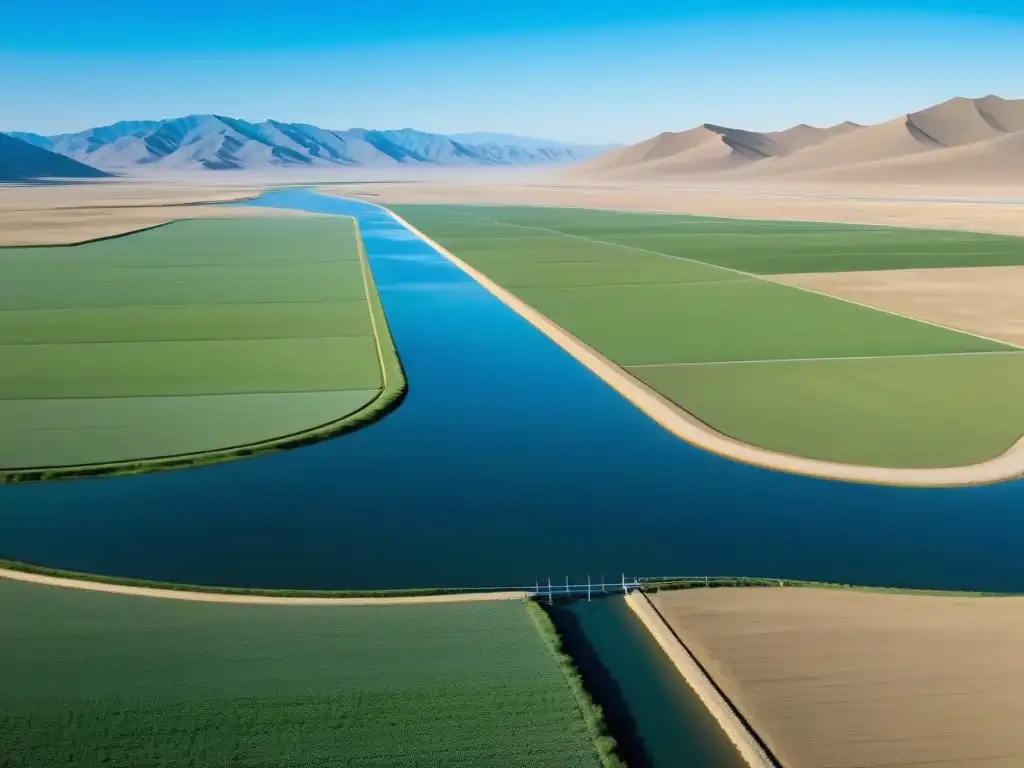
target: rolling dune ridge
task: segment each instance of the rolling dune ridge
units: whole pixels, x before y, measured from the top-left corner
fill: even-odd
[[[961,97],[875,125],[862,126],[848,121],[825,129],[802,124],[781,131],[761,133],[709,124],[678,133],[665,132],[645,142],[613,151],[573,167],[566,174],[577,180],[624,180],[662,182],[673,179],[714,180],[764,180],[846,182],[1015,184],[1024,179],[1024,100],[1009,100],[990,95],[975,100]]]

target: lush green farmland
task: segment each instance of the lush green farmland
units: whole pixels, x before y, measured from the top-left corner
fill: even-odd
[[[193,219],[123,237],[68,247],[0,249],[0,412],[5,428],[0,445],[0,469],[45,468],[125,462],[206,452],[267,441],[333,423],[378,399],[385,382],[380,359],[398,369],[386,325],[350,218]]]
[[[709,425],[744,442],[802,456],[869,465],[918,467],[963,465],[984,460],[1003,452],[1024,433],[1024,411],[1015,395],[1024,384],[1024,355],[1019,348],[768,281],[759,275],[785,272],[1024,263],[1024,240],[972,234],[816,224],[735,221],[679,216],[554,209],[447,206],[395,206],[396,212],[432,238]]]
[[[235,766],[335,767],[382,766],[598,768],[601,764],[593,736],[552,647],[520,602],[351,607],[286,607],[193,603],[90,593],[0,580],[0,757],[4,768],[134,766],[217,768]]]
[[[748,442],[799,455],[814,445],[819,457],[854,463],[925,467],[963,465],[1006,451],[1024,433],[1024,398],[1020,397],[1024,374],[1024,354],[1000,356],[916,357],[851,360],[776,362],[735,365],[703,365],[633,370],[642,380],[727,434],[742,434]]]
[[[1024,238],[976,233],[805,222],[776,222],[676,215],[527,207],[392,206],[401,216],[416,209],[416,219],[438,222],[437,238],[487,236],[481,226],[459,232],[457,225],[465,214],[533,229],[537,236],[552,235],[544,229],[700,261],[731,269],[761,274],[919,268],[1024,265]]]

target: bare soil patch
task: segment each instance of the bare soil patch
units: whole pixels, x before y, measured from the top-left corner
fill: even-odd
[[[806,288],[900,314],[906,315],[1018,345],[1024,344],[1024,266],[868,271],[861,272],[777,275],[768,278],[781,283]]]
[[[129,233],[178,220],[201,218],[228,218],[280,216],[309,216],[314,214],[286,209],[178,205],[140,208],[89,208],[69,210],[11,211],[0,210],[0,246],[67,245],[94,239]]]
[[[1006,768],[1024,764],[1024,697],[1019,693],[1024,687],[1024,599],[908,595],[805,588],[732,588],[688,590],[651,595],[654,605],[785,768],[859,768],[889,766],[943,768],[972,764]]]
[[[267,185],[256,183],[229,183],[117,180],[106,180],[93,182],[71,183],[0,184],[0,210],[36,210],[41,209],[95,207],[128,207],[216,202],[223,202],[246,199],[260,193]]]
[[[184,218],[269,215],[262,211],[238,208],[226,209],[202,203],[222,203],[245,200],[260,194],[264,186],[256,184],[210,184],[139,181],[116,179],[73,184],[28,184],[0,185],[0,246],[57,245],[122,234]]]
[[[219,185],[159,182],[112,181],[76,184],[0,185],[0,246],[62,245],[128,233],[177,220],[189,218],[310,215],[303,212],[264,208],[222,207],[214,204],[245,200],[261,194],[262,187],[255,184]]]

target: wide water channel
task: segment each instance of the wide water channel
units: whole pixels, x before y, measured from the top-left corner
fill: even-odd
[[[80,571],[186,583],[293,588],[363,588],[522,585],[594,575],[756,575],[915,587],[1024,591],[1024,482],[960,489],[919,490],[850,485],[768,472],[706,454],[668,434],[382,210],[366,204],[290,189],[251,203],[354,216],[359,220],[375,280],[410,384],[404,404],[377,424],[338,439],[278,454],[199,468],[134,476],[0,486],[0,557]],[[735,754],[620,599],[555,605],[554,614],[634,767],[739,765]]]
[[[774,473],[705,454],[665,432],[440,255],[374,206],[294,189],[270,194],[253,203],[358,217],[373,271],[409,383],[409,394],[398,410],[374,425],[339,439],[269,456],[192,469],[131,476],[0,486],[0,557],[105,574],[204,584],[307,588],[518,585],[568,574],[578,581],[587,574],[668,575],[753,575],[916,587],[1024,591],[1024,482],[958,489],[906,489],[852,485]]]

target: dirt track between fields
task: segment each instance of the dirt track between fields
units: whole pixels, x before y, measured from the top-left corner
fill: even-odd
[[[472,602],[525,599],[527,592],[482,592],[435,595],[380,597],[293,597],[205,592],[132,586],[43,575],[0,568],[0,578],[55,587],[130,596],[213,603],[306,606],[356,606]]]

